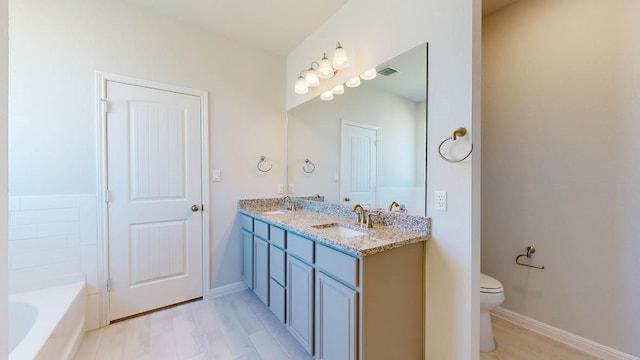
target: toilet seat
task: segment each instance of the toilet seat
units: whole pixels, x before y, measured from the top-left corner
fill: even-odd
[[[483,293],[495,294],[503,292],[503,288],[501,283],[497,280],[487,275],[480,273],[480,292]]]

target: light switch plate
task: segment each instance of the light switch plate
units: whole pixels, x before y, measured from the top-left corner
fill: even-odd
[[[447,192],[445,191],[435,191],[434,194],[434,209],[436,210],[443,211],[447,211]]]
[[[212,169],[211,174],[211,181],[214,182],[220,182],[221,180],[221,170],[219,169]]]
[[[278,184],[278,194],[283,194],[284,192],[284,184]]]
[[[295,192],[295,188],[294,184],[289,184],[288,187],[288,194],[293,194]]]

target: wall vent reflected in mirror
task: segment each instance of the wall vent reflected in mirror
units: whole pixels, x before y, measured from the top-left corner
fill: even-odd
[[[398,73],[398,70],[395,69],[389,66],[388,66],[378,70],[378,72],[379,74],[385,76],[390,76]]]
[[[329,102],[314,98],[288,111],[288,182],[296,185],[297,195],[304,196],[318,193],[324,195],[326,201],[345,205],[353,204],[356,199],[372,208],[386,209],[394,201],[404,206],[409,214],[425,215],[427,91],[427,44],[423,44],[376,67],[380,75],[356,88],[345,88],[343,94]],[[307,158],[311,158],[317,167],[311,176],[300,166]]]

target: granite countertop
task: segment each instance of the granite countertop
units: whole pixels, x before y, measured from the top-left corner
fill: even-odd
[[[285,211],[280,214],[269,214],[264,212],[277,209],[276,208],[254,207],[244,207],[240,206],[239,211],[245,214],[313,239],[321,243],[340,249],[357,256],[367,256],[429,239],[428,225],[423,231],[415,231],[377,224],[371,229],[359,225],[354,218],[340,216],[314,211],[305,210]],[[351,229],[365,232],[367,234],[350,237],[341,236],[335,229],[319,229],[312,226],[336,223]]]

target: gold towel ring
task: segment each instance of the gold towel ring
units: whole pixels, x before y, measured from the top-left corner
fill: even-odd
[[[473,150],[473,144],[471,144],[471,148],[469,152],[462,158],[457,160],[448,158],[443,155],[441,148],[445,142],[450,141],[448,140],[455,141],[459,135],[460,137],[465,136],[467,132],[466,128],[461,127],[456,129],[455,129],[451,137],[445,139],[439,144],[438,148],[438,152],[441,158],[446,161],[452,163],[456,163],[461,162],[468,158],[471,154]]]

